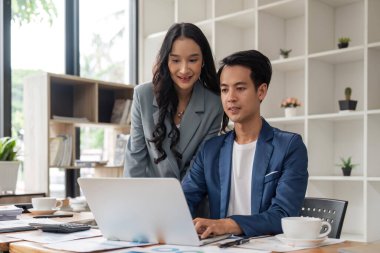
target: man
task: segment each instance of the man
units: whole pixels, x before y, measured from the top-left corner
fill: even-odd
[[[307,151],[300,135],[279,130],[270,126],[260,115],[260,105],[266,95],[272,72],[270,61],[267,57],[255,50],[237,52],[222,60],[222,65],[218,72],[221,89],[221,97],[225,114],[221,130],[225,131],[229,118],[234,124],[234,130],[223,135],[212,138],[203,145],[198,153],[191,169],[184,179],[182,185],[190,210],[193,215],[203,197],[208,194],[210,206],[210,219],[194,218],[195,228],[203,239],[212,234],[216,235],[231,233],[238,235],[252,236],[282,233],[281,224],[281,217],[298,216],[305,196],[308,178],[307,165]]]

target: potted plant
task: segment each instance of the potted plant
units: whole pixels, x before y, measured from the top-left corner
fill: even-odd
[[[14,193],[16,188],[17,179],[18,171],[20,165],[20,161],[17,160],[17,154],[18,150],[16,148],[16,139],[9,137],[0,138],[0,176],[1,174],[0,181],[0,192],[6,192],[10,191]]]
[[[280,49],[280,59],[284,59],[289,57],[289,53],[293,50],[291,49],[287,50],[285,49]]]
[[[352,157],[351,156],[346,159],[345,159],[341,157],[341,163],[335,165],[341,167],[342,171],[344,176],[350,176],[351,174],[352,169],[356,166],[357,166],[357,164],[353,164],[351,160]]]
[[[339,107],[341,111],[347,111],[351,110],[351,111],[356,109],[357,101],[358,100],[351,100],[352,89],[350,87],[346,87],[345,90],[345,100],[339,100]]]
[[[282,101],[281,106],[283,108],[285,108],[285,117],[291,117],[296,116],[296,108],[300,106],[301,106],[301,104],[298,100],[297,98],[291,97],[290,98],[286,98]]]
[[[340,37],[338,40],[339,44],[338,42],[338,47],[339,49],[346,48],[348,47],[349,43],[352,40],[348,37]]]

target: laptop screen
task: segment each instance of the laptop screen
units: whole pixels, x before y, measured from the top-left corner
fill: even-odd
[[[104,237],[111,240],[116,240],[161,243],[194,246],[202,245],[200,241],[193,225],[192,218],[189,210],[180,184],[178,180],[171,178],[79,178],[78,182],[85,196],[89,206]]]

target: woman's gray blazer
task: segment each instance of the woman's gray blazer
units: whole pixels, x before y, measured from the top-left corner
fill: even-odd
[[[199,147],[205,140],[218,134],[220,129],[223,112],[220,97],[204,87],[199,81],[194,86],[191,98],[180,123],[180,140],[177,145],[177,149],[182,155],[182,159],[178,163],[170,148],[170,140],[167,136],[162,144],[167,156],[166,159],[155,165],[154,159],[159,156],[154,144],[148,141],[152,138],[152,133],[159,116],[159,110],[156,99],[153,93],[153,83],[148,83],[142,84],[135,87],[131,112],[131,130],[130,137],[127,143],[124,170],[125,177],[172,177],[182,179],[186,173]],[[169,119],[165,119],[165,124],[168,134],[171,129]]]

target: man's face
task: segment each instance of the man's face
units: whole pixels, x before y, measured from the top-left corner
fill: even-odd
[[[250,121],[260,116],[260,103],[265,97],[267,89],[267,84],[262,84],[256,92],[255,86],[250,77],[251,71],[250,69],[243,66],[235,65],[237,66],[225,66],[222,71],[220,78],[221,92],[221,97],[224,110],[228,117],[235,123],[240,123],[242,124]]]

